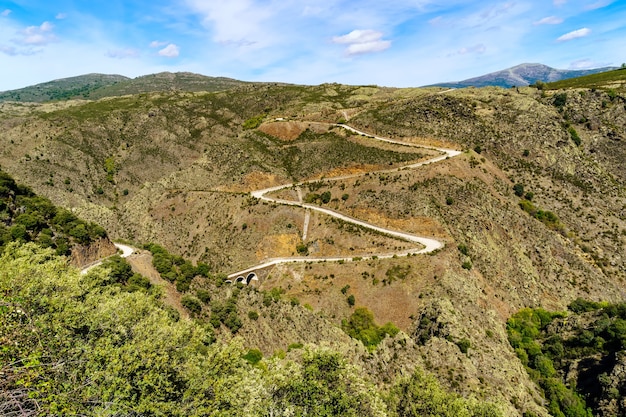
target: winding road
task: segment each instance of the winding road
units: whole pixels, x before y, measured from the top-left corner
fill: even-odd
[[[444,243],[435,239],[419,236],[406,232],[381,227],[326,208],[302,202],[301,198],[297,201],[279,199],[270,197],[266,194],[285,189],[318,181],[312,180],[296,183],[290,183],[250,192],[252,196],[263,201],[279,204],[300,207],[325,214],[341,220],[406,241],[420,244],[424,248],[417,248],[398,252],[372,254],[358,257],[361,259],[384,258],[429,253],[444,247]],[[341,127],[356,134],[371,138],[379,141],[406,146],[436,150],[443,154],[422,162],[411,164],[398,168],[376,171],[372,173],[398,172],[398,170],[411,169],[438,162],[459,155],[460,151],[429,146],[418,145],[373,135],[358,130],[344,124],[335,125]],[[227,275],[231,279],[263,268],[284,263],[325,261],[330,262],[345,262],[352,261],[353,257],[306,257],[275,258],[268,259],[264,262],[243,270]],[[363,173],[359,173],[323,179],[326,181],[338,181],[363,176]]]
[[[117,243],[113,243],[115,247],[122,252],[121,257],[124,258],[128,257],[134,253],[135,249],[127,245]],[[88,266],[81,269],[81,274],[85,274],[91,269],[102,264],[103,260],[100,260]]]

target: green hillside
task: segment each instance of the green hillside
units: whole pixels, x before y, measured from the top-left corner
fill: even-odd
[[[139,77],[132,79],[119,75],[91,74],[56,80],[20,89],[0,92],[0,102],[12,101],[21,102],[44,102],[75,99],[93,100],[108,97],[113,97],[140,93],[176,91],[191,92],[205,91],[206,92],[221,91],[247,84],[245,82],[223,77],[210,77],[192,73],[174,73],[164,72]]]
[[[31,86],[20,89],[0,92],[0,102],[6,101],[29,102],[41,102],[74,99],[85,99],[89,98],[93,91],[105,87],[107,87],[128,79],[129,78],[119,75],[93,74],[88,74],[75,77],[65,78]]]
[[[588,75],[581,77],[568,79],[545,84],[545,89],[554,90],[572,88],[611,88],[623,90],[626,89],[626,68],[623,67],[619,69]]]
[[[9,175],[0,170],[0,251],[11,242],[36,242],[39,246],[53,248],[58,255],[69,255],[73,246],[77,244],[86,245],[96,240],[107,236],[106,231],[96,224],[83,221],[66,209],[56,207],[46,198],[35,195],[30,188],[17,184]]]

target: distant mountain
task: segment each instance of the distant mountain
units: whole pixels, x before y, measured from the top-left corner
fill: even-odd
[[[503,70],[472,78],[457,82],[452,82],[440,83],[432,85],[441,87],[452,88],[496,86],[507,88],[514,86],[526,86],[532,84],[538,80],[544,82],[551,82],[593,74],[615,69],[618,67],[608,67],[585,70],[561,70],[552,68],[543,64],[531,63],[525,63]]]
[[[186,72],[173,73],[167,72],[142,76],[133,79],[120,75],[90,74],[56,80],[15,90],[0,92],[0,102],[8,101],[29,102],[41,102],[74,99],[95,99],[133,94],[162,91],[186,91],[190,92],[203,91],[221,91],[245,84],[245,82],[223,77],[212,77]]]

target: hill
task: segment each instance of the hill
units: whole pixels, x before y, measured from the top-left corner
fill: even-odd
[[[93,74],[89,74],[79,76],[61,79],[14,90],[0,92],[0,102],[8,101],[25,102],[39,102],[63,100],[81,98],[88,98],[93,91],[101,88],[109,86],[128,79],[129,78],[119,75]]]
[[[167,91],[52,104],[4,103],[0,109],[1,145],[0,162],[9,173],[52,201],[104,226],[109,234],[151,249],[156,275],[190,278],[180,287],[191,314],[222,344],[235,335],[252,357],[282,358],[304,346],[332,346],[361,379],[386,391],[410,392],[403,376],[430,369],[442,385],[467,399],[480,398],[497,403],[505,415],[548,415],[543,387],[536,384],[507,337],[507,320],[521,309],[538,307],[561,312],[575,299],[621,302],[626,271],[626,218],[623,211],[626,199],[624,87],[563,90],[481,88],[439,92],[428,89],[398,89],[330,84],[315,86],[244,84],[224,92]],[[340,221],[319,211],[255,198],[251,191],[306,181],[274,192],[274,200],[302,201],[383,227],[436,239],[446,246],[428,255],[378,257],[372,254],[402,254],[410,244],[379,231]],[[260,281],[242,288],[227,283],[225,276],[275,257],[307,256],[311,262],[284,264],[255,271]],[[414,165],[439,155],[435,149],[404,146],[402,142],[463,150],[460,155],[423,166]],[[184,258],[208,266],[209,279],[193,276]],[[337,122],[395,141],[382,141],[338,127]],[[313,261],[313,258],[341,257],[341,261]]]
[[[84,99],[91,100],[100,98],[161,91],[220,91],[244,84],[244,82],[222,77],[211,77],[190,73],[174,73],[165,72],[161,73],[143,76],[132,79],[119,75],[91,74],[61,79],[11,91],[0,92],[0,102],[12,101],[21,102],[43,102],[76,99]]]
[[[565,70],[555,69],[542,64],[532,63],[525,63],[503,70],[457,82],[438,83],[432,86],[451,88],[497,86],[505,88],[509,88],[515,86],[527,86],[536,82],[540,81],[548,83],[612,70],[615,67],[609,67],[585,70]]]
[[[626,67],[613,70],[584,76],[576,78],[567,79],[548,83],[544,86],[547,89],[551,90],[579,88],[580,89],[589,89],[598,88],[623,90],[626,82]]]

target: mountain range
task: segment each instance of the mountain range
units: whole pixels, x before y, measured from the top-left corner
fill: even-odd
[[[526,86],[534,83],[540,81],[545,83],[558,81],[613,70],[617,67],[606,67],[593,69],[579,70],[565,70],[557,69],[538,63],[525,63],[513,67],[457,82],[450,82],[438,83],[431,86],[450,88],[478,87],[495,86],[506,88],[517,86]]]

